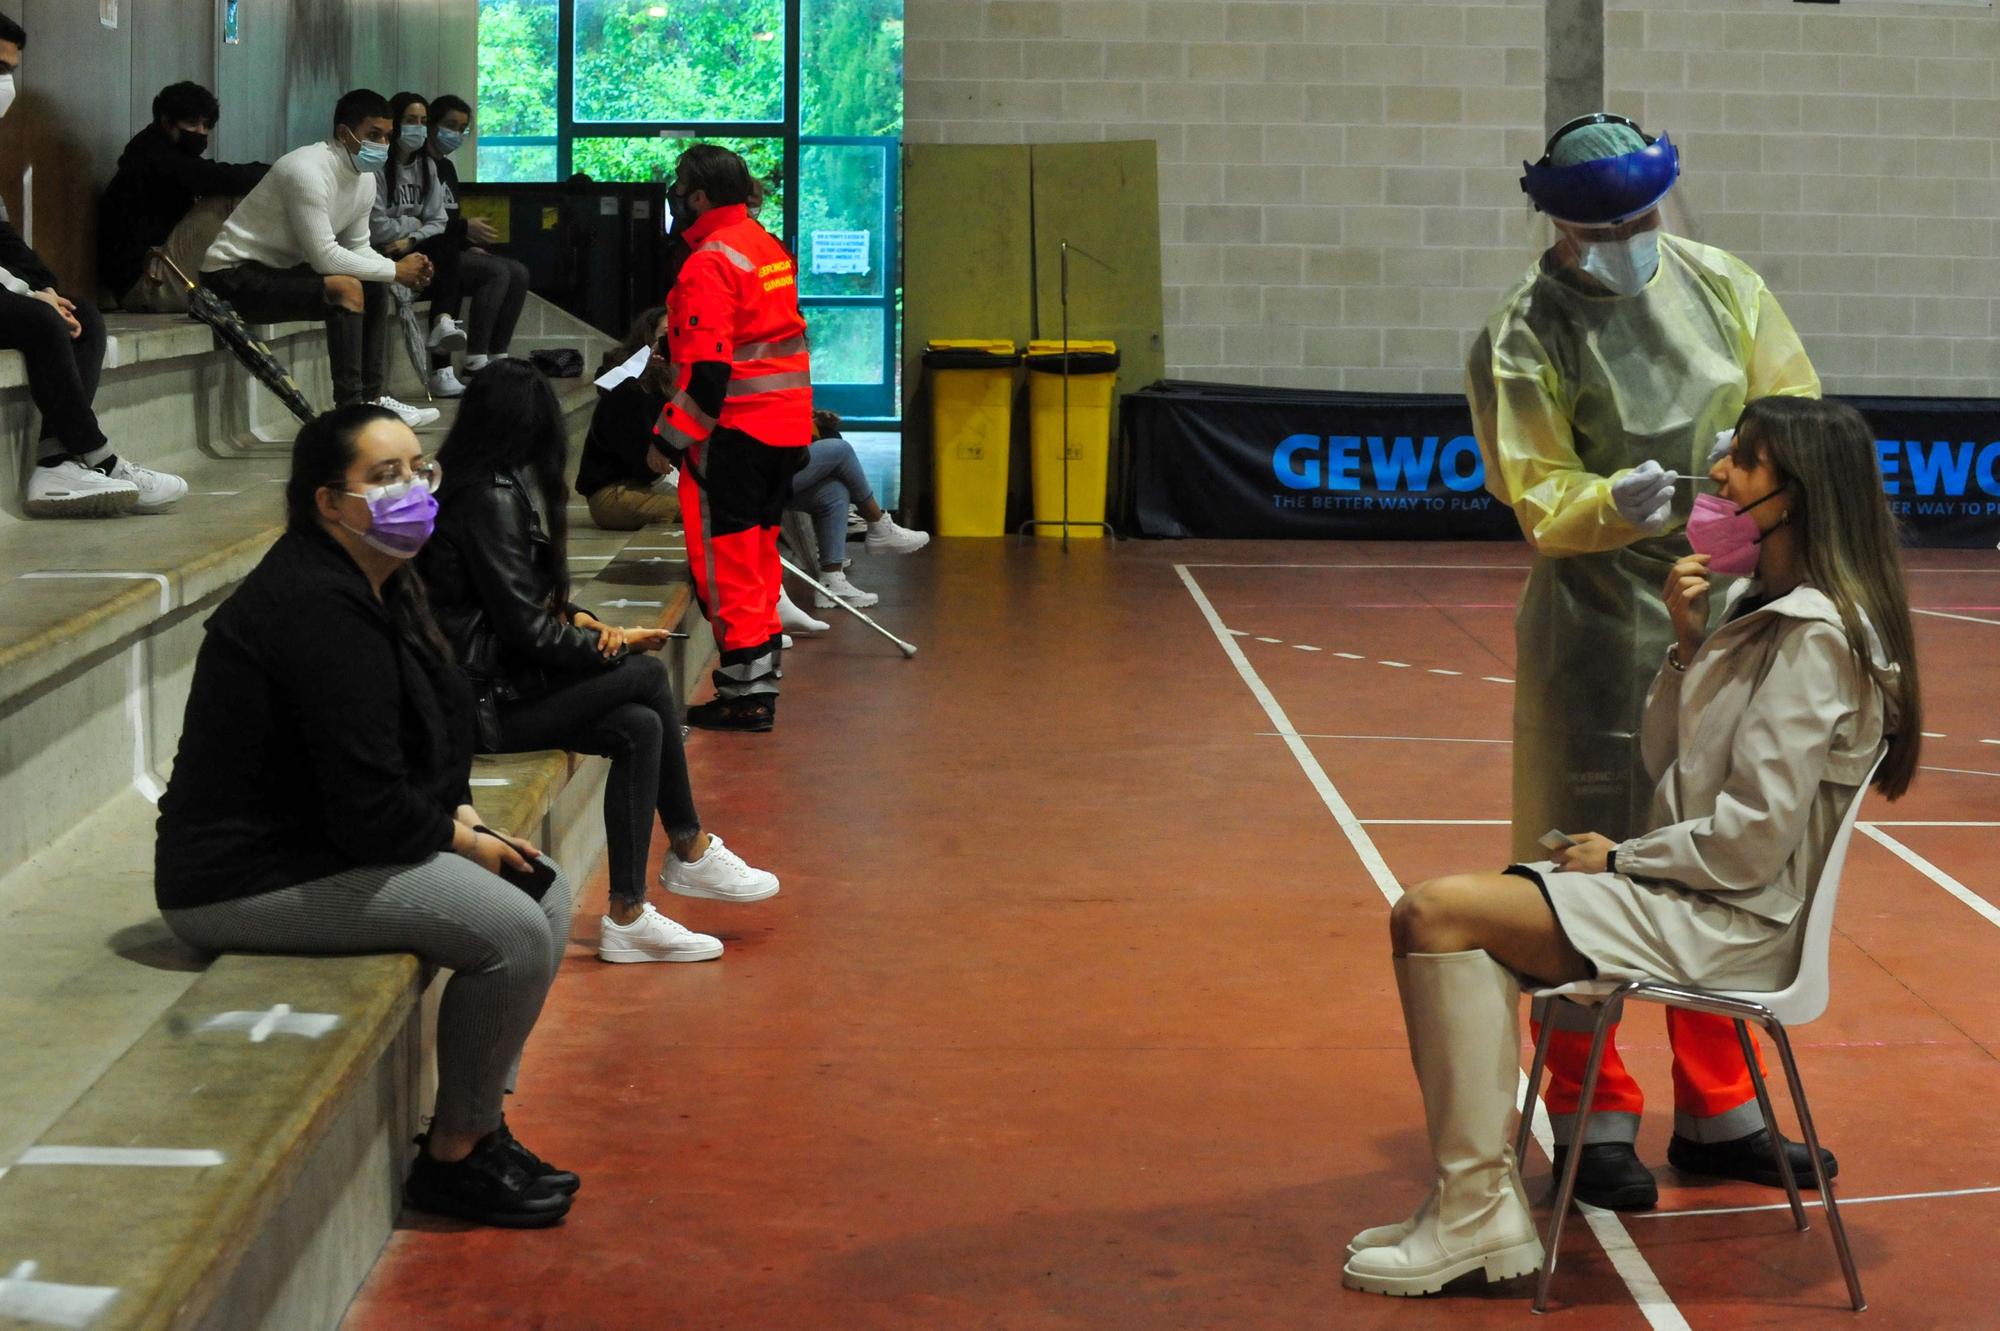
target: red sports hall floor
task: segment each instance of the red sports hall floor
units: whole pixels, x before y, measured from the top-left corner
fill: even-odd
[[[779,731],[762,738],[697,734],[689,746],[705,820],[785,883],[779,898],[743,908],[658,896],[668,913],[729,942],[722,961],[692,966],[605,967],[590,953],[605,883],[593,883],[509,1115],[520,1137],[585,1179],[568,1223],[539,1234],[475,1230],[408,1215],[345,1324],[350,1328],[1070,1328],[1522,1326],[1526,1288],[1409,1302],[1340,1289],[1344,1240],[1412,1208],[1424,1188],[1425,1143],[1384,941],[1393,883],[1505,860],[1512,619],[1527,560],[1517,545],[1146,543],[1021,546],[959,541],[854,575],[885,594],[881,617],[923,648],[908,662],[852,620],[790,654]],[[1841,904],[1831,1012],[1796,1037],[1878,1327],[1991,1325],[2000,1206],[2000,1009],[1988,985],[2000,967],[2000,711],[1992,704],[2000,629],[2000,555],[1943,551],[1912,556],[1933,769],[1905,801],[1868,803]],[[1844,1325],[1845,1292],[1823,1225],[1796,1234],[1775,1195],[1748,1185],[1686,1186],[1663,1162],[1671,1106],[1661,1017],[1639,1009],[1621,1045],[1654,1099],[1640,1141],[1663,1184],[1659,1212],[1569,1226],[1549,1324],[1596,1328]],[[1530,1191],[1547,1187],[1547,1159],[1531,1150]],[[1301,737],[1307,762],[1278,735],[1273,710]]]

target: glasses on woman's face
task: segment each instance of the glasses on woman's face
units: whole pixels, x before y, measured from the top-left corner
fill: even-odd
[[[420,458],[406,466],[399,463],[383,463],[369,478],[371,484],[363,490],[345,492],[372,503],[385,499],[397,498],[408,492],[412,485],[421,484],[434,494],[438,490],[441,479],[441,468],[434,458]]]

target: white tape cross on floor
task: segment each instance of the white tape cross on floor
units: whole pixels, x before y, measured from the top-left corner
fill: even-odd
[[[225,1164],[225,1157],[216,1150],[123,1147],[65,1146],[38,1146],[29,1148],[16,1160],[16,1166],[100,1166],[178,1168],[206,1168]]]
[[[1175,569],[1224,652],[1294,757],[1384,897],[1393,905],[1403,894],[1381,853],[1259,675],[1189,570],[1190,566],[1176,564]],[[1659,1281],[1616,1213],[1580,1204],[1581,1213],[1653,1331],[1690,1331],[1689,1324]],[[1545,1111],[1538,1100],[1534,1112],[1535,1138],[1546,1154],[1552,1146]],[[1520,1082],[1525,1091],[1525,1071]]]
[[[41,1325],[68,1328],[85,1328],[99,1318],[121,1292],[115,1287],[86,1286],[37,1281],[38,1262],[22,1261],[6,1275],[0,1275],[0,1317]]]
[[[202,1024],[200,1030],[247,1031],[251,1043],[264,1043],[272,1034],[285,1034],[317,1039],[336,1028],[341,1018],[335,1014],[294,1012],[287,1004],[278,1004],[265,1012],[232,1011],[218,1014]]]

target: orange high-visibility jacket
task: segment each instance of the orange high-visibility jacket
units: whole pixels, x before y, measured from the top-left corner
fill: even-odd
[[[668,445],[685,449],[703,442],[717,426],[738,430],[769,446],[808,446],[812,437],[810,371],[806,323],[798,308],[795,260],[740,204],[717,207],[702,215],[684,234],[692,250],[667,298],[670,358],[676,369],[676,392],[661,417],[655,433]],[[731,366],[727,390],[719,417],[711,417],[687,392],[692,369],[699,362],[719,362]]]

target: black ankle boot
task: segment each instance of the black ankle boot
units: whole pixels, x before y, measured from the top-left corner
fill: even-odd
[[[1574,1199],[1601,1208],[1618,1211],[1640,1211],[1652,1209],[1658,1201],[1657,1183],[1630,1142],[1585,1143],[1579,1164]],[[1569,1148],[1559,1145],[1554,1148],[1553,1162],[1559,1180]]]
[[[416,1138],[421,1149],[405,1185],[405,1201],[418,1210],[496,1227],[519,1228],[546,1227],[560,1222],[571,1207],[571,1197],[535,1178],[501,1145],[497,1133],[486,1136],[463,1161],[445,1163],[429,1155],[427,1134]]]
[[[686,719],[690,725],[709,730],[762,733],[773,730],[775,715],[775,698],[770,696],[718,699],[691,707],[687,710]]]
[[[1675,1169],[1691,1174],[1740,1180],[1775,1188],[1784,1186],[1772,1151],[1768,1129],[1759,1129],[1749,1135],[1719,1143],[1699,1143],[1676,1134],[1669,1140],[1668,1161]],[[1784,1146],[1797,1186],[1802,1190],[1818,1190],[1810,1155],[1804,1143],[1785,1140]],[[1826,1177],[1830,1180],[1837,1175],[1838,1162],[1831,1152],[1822,1147],[1821,1155]]]

